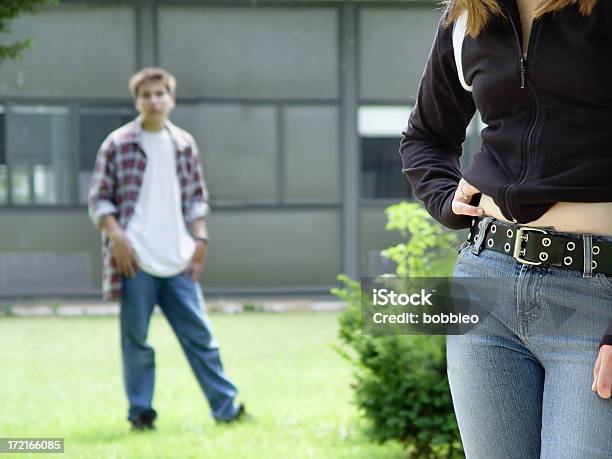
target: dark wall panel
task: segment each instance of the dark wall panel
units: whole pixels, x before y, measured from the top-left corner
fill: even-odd
[[[360,99],[399,100],[417,96],[418,87],[435,34],[437,24],[442,12],[433,5],[428,8],[418,7],[379,9],[362,9],[359,17],[360,43]]]
[[[81,97],[129,97],[128,80],[136,70],[135,12],[133,8],[126,6],[103,7],[91,5],[60,5],[33,15],[23,15],[11,23],[11,40],[20,40],[26,37],[33,38],[32,48],[23,52],[23,61],[3,62],[0,68],[0,94]]]
[[[335,9],[244,8],[176,7],[161,6],[159,15],[160,49],[160,63],[175,73],[179,81],[178,95],[242,98],[283,98],[300,99],[337,97],[338,54],[337,39],[337,14]]]

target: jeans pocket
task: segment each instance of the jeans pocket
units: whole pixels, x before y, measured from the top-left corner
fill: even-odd
[[[604,273],[595,273],[594,277],[595,277],[605,290],[606,289],[612,296],[612,276]]]

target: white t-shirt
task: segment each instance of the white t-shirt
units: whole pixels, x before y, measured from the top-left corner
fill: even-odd
[[[163,129],[158,132],[142,131],[142,146],[147,157],[143,179],[134,212],[126,231],[126,235],[135,251],[139,266],[144,271],[157,277],[169,277],[180,273],[186,268],[195,251],[195,243],[187,230],[181,208],[181,193],[176,168],[175,148],[168,130]]]

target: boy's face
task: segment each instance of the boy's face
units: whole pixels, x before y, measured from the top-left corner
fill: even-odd
[[[175,106],[175,98],[169,92],[165,85],[160,82],[144,82],[139,88],[135,103],[136,108],[143,118],[145,120],[165,121]]]

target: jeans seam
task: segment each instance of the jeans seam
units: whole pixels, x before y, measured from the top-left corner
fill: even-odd
[[[525,273],[527,272],[526,265],[522,265],[519,267],[519,271],[516,278],[515,287],[516,311],[517,334],[522,338],[524,329],[526,324],[524,320],[526,313],[521,310],[522,294],[521,290],[525,279]]]
[[[522,322],[522,314],[520,308],[521,293],[520,292],[520,277],[523,267],[522,269],[522,265],[519,269],[518,275],[516,276],[515,285],[515,289],[514,296],[516,304],[515,305],[515,316],[517,333],[520,337],[521,332]]]
[[[527,332],[527,327],[530,322],[527,316],[528,316],[530,312],[537,308],[537,306],[524,313],[520,311],[520,286],[519,288],[520,280],[520,276],[523,271],[526,273],[529,272],[525,265],[522,265],[517,279],[516,286],[517,293],[516,297],[517,301],[517,334],[524,346],[529,350],[536,361],[542,365],[536,353],[530,344],[525,333]],[[525,318],[525,321],[523,322],[522,318]]]
[[[529,350],[536,361],[543,367],[545,367],[544,366],[539,358],[537,354],[529,342],[527,337],[520,333],[519,332],[519,337],[524,346]]]
[[[535,299],[535,305],[533,309],[532,307],[532,312],[531,316],[533,320],[537,319],[540,315],[542,307],[542,293],[543,279],[546,274],[539,269],[533,273],[535,274],[535,283],[534,287],[535,293],[534,295]]]

